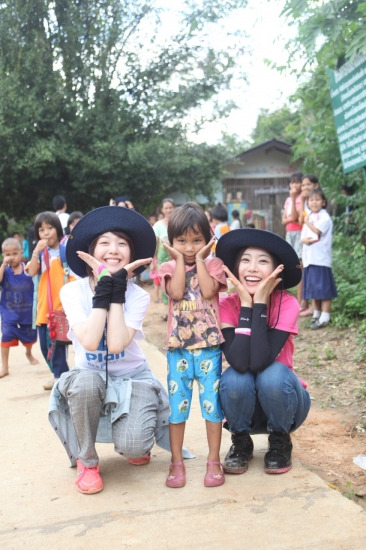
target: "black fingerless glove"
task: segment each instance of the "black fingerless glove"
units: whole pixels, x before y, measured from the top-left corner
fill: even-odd
[[[125,303],[125,295],[127,288],[127,278],[128,274],[126,270],[123,268],[112,276],[113,282],[112,292],[111,296],[110,303],[117,303],[121,304]]]
[[[113,287],[113,281],[112,277],[108,276],[103,276],[98,282],[95,288],[95,294],[92,301],[93,305],[92,308],[99,308],[109,310],[109,306],[110,304]]]

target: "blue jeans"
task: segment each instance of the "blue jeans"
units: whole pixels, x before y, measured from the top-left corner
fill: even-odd
[[[56,342],[52,357],[52,367],[51,371],[53,372],[55,378],[60,378],[61,374],[68,371],[69,369],[66,358],[66,347],[68,346]],[[45,324],[37,325],[40,347],[43,355],[49,367],[50,363],[47,358],[48,350],[50,346],[49,340],[47,336],[47,325]]]
[[[265,433],[269,431],[283,431],[288,432],[296,430],[305,420],[310,408],[310,397],[308,393],[303,387],[295,373],[282,363],[274,362],[262,372],[255,374],[249,371],[245,373],[239,373],[230,366],[222,375],[219,392],[222,407],[228,424],[229,431],[235,433],[246,431],[253,433]]]

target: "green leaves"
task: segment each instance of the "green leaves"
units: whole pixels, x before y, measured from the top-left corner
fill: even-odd
[[[186,137],[187,117],[230,84],[236,51],[240,48],[239,41],[233,41],[229,48],[214,47],[207,39],[207,25],[212,26],[246,2],[242,0],[201,0],[185,2],[180,25],[167,28],[164,11],[156,8],[154,0],[57,0],[51,3],[44,0],[29,2],[9,2],[0,4],[0,189],[4,210],[11,216],[23,217],[50,208],[53,195],[61,193],[66,195],[69,209],[87,210],[108,203],[110,196],[124,192],[130,195],[137,209],[144,212],[158,204],[167,191],[185,189],[193,199],[200,191],[210,196],[212,185],[220,175],[221,149],[192,144]],[[223,114],[233,106],[229,103],[213,116]],[[29,212],[30,195],[33,211]]]

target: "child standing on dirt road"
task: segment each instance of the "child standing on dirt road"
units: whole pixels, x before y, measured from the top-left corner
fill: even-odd
[[[167,340],[168,380],[168,387],[170,406],[169,428],[172,459],[166,483],[168,487],[176,488],[183,487],[186,482],[186,472],[182,452],[185,424],[189,416],[192,398],[192,391],[194,380],[198,380],[202,416],[205,418],[209,451],[204,483],[207,488],[222,485],[225,480],[219,454],[220,450],[223,416],[218,394],[222,366],[220,344],[223,340],[219,325],[218,302],[218,292],[227,290],[226,279],[222,267],[222,261],[217,258],[208,258],[215,239],[211,237],[211,231],[208,219],[200,206],[195,203],[189,202],[174,210],[170,218],[168,226],[168,237],[172,247],[166,242],[162,242],[164,247],[171,257],[171,261],[163,264],[159,270],[162,286],[169,298],[168,336]],[[210,342],[208,332],[210,328],[216,328],[219,335],[214,346]],[[197,276],[198,284],[192,294],[190,282],[193,271]],[[184,339],[182,335],[187,326],[192,328],[189,339]],[[197,324],[201,325],[199,334],[194,332],[192,327]]]
[[[0,378],[6,377],[9,373],[9,355],[10,347],[17,346],[20,342],[26,347],[26,356],[30,364],[34,365],[38,364],[38,360],[32,355],[32,346],[36,343],[37,339],[36,329],[32,329],[32,313],[34,286],[32,278],[25,273],[22,258],[22,246],[18,239],[12,238],[8,238],[2,244],[3,261],[0,268],[0,284],[2,288],[1,294],[0,305],[2,332],[1,351],[2,363],[2,367],[0,371]]]
[[[305,299],[313,299],[313,315],[310,328],[313,330],[317,330],[328,325],[330,321],[330,314],[331,302],[333,298],[337,297],[337,291],[331,267],[332,261],[332,235],[333,223],[328,213],[325,209],[326,201],[325,195],[320,188],[316,188],[309,192],[308,201],[308,206],[311,212],[305,218],[302,232],[304,273],[303,294]]]

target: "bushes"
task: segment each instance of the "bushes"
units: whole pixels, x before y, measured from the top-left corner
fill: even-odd
[[[333,271],[337,286],[338,296],[332,307],[332,317],[335,324],[340,327],[349,326],[358,320],[363,319],[360,329],[366,331],[366,251],[365,247],[359,240],[359,235],[348,235],[337,232],[334,236],[333,243]]]

